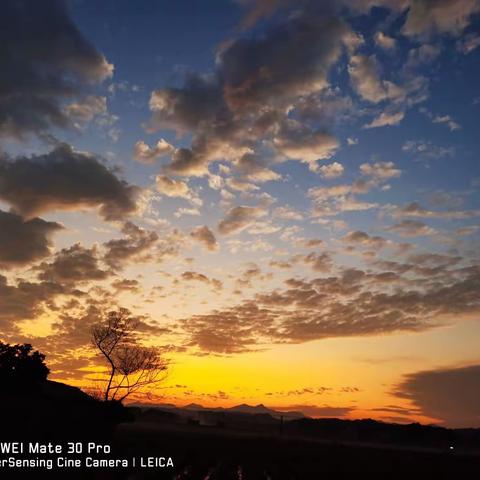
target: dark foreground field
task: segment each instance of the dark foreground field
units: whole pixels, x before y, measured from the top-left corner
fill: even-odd
[[[467,478],[478,478],[475,474],[480,475],[480,456],[476,454],[403,447],[366,446],[303,438],[273,436],[231,432],[215,428],[187,426],[164,426],[133,423],[120,425],[115,436],[115,443],[119,451],[132,455],[156,456],[165,455],[174,457],[176,466],[174,476],[171,472],[158,475],[160,471],[138,472],[128,478],[135,479],[165,478],[219,480],[294,480],[329,478],[353,478],[367,474],[367,478],[376,478],[384,473],[387,478],[406,478],[419,474],[424,478],[458,479]]]
[[[279,419],[265,414],[256,415],[234,412],[198,413],[187,411],[135,408],[126,408],[95,401],[76,389],[51,382],[38,391],[20,395],[1,394],[0,442],[20,441],[27,442],[35,441],[60,443],[64,446],[72,441],[110,445],[112,450],[108,455],[100,453],[91,457],[105,459],[136,458],[136,468],[26,469],[0,468],[0,479],[28,478],[33,479],[129,480],[156,479],[183,480],[298,480],[348,478],[378,478],[473,479],[480,478],[480,432],[476,430],[459,431],[416,425],[405,426],[384,424],[370,420],[350,422],[332,419],[318,420],[299,418],[280,423]],[[174,467],[139,468],[141,457],[146,463],[149,458],[172,457]],[[85,450],[79,457],[85,458]]]
[[[105,458],[173,457],[174,468],[87,469],[10,471],[0,471],[0,479],[28,478],[35,479],[48,478],[98,480],[138,480],[147,479],[194,480],[293,480],[351,478],[383,478],[468,479],[480,478],[480,454],[444,450],[352,444],[326,440],[244,433],[203,426],[146,424],[135,422],[119,424],[109,435],[102,435],[100,441],[112,445],[111,455],[98,455]],[[95,435],[88,435],[89,440],[95,440]]]

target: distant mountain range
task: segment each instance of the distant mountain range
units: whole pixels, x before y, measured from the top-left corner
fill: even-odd
[[[332,441],[355,445],[387,445],[397,448],[426,448],[444,452],[454,450],[458,452],[480,452],[480,429],[450,429],[437,426],[421,425],[417,423],[405,424],[391,424],[370,419],[352,420],[333,418],[311,418],[298,411],[283,411],[267,407],[262,404],[254,405],[242,404],[227,408],[212,408],[193,403],[180,407],[170,403],[156,404],[147,404],[138,403],[128,405],[139,410],[132,413],[138,422],[164,428],[167,424],[176,428],[193,428],[214,427],[226,432],[240,432],[254,434],[282,435],[286,438],[310,438],[325,441]],[[279,421],[283,417],[284,422]]]
[[[137,403],[133,403],[128,406],[133,406],[143,408],[151,408],[175,410],[200,411],[222,412],[231,413],[239,413],[256,415],[261,414],[266,414],[276,418],[284,417],[284,419],[289,420],[297,419],[306,417],[302,412],[296,411],[282,411],[271,409],[261,404],[254,406],[243,404],[227,408],[217,407],[205,407],[199,404],[191,403],[184,406],[179,406],[168,403],[151,404]]]

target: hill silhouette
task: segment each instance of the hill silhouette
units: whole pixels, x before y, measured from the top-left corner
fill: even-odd
[[[282,413],[262,405],[251,406],[244,404],[224,409],[209,409],[197,404],[179,408],[171,404],[157,405],[114,406],[94,399],[77,388],[57,382],[45,381],[32,392],[0,392],[1,408],[0,416],[2,439],[30,441],[96,441],[110,444],[115,457],[168,455],[175,459],[175,469],[168,471],[148,470],[68,471],[70,479],[126,479],[174,478],[180,480],[208,479],[213,480],[270,480],[313,479],[334,473],[331,478],[342,478],[341,474],[376,473],[389,473],[389,478],[399,478],[391,472],[405,475],[413,472],[434,475],[438,478],[462,478],[480,469],[480,429],[455,430],[417,424],[398,425],[366,420],[314,419],[306,417],[280,420]],[[49,478],[65,478],[65,471],[49,472]]]
[[[480,453],[480,429],[450,429],[439,426],[423,425],[418,423],[404,424],[387,423],[371,419],[351,420],[332,418],[310,418],[299,412],[285,412],[271,409],[261,404],[254,406],[243,404],[227,408],[210,408],[195,404],[189,404],[183,407],[178,407],[172,404],[133,404],[129,407],[134,410],[136,421],[140,423],[147,419],[153,423],[158,419],[165,422],[213,427],[229,430],[317,439],[353,444],[378,445],[391,447],[436,449],[441,451],[460,450]]]
[[[70,440],[74,438],[80,439],[95,436],[105,438],[109,436],[114,425],[118,422],[126,419],[126,409],[118,404],[107,404],[96,400],[78,388],[58,382],[46,380],[37,384],[35,388],[29,391],[4,391],[0,393],[1,406],[0,415],[0,420],[2,427],[2,438],[23,438],[29,441],[38,440]]]
[[[138,403],[131,403],[130,406],[135,407],[147,408],[168,409],[187,411],[202,411],[232,413],[240,413],[256,415],[257,414],[266,414],[271,416],[271,417],[280,419],[282,417],[285,419],[304,418],[305,416],[302,412],[292,411],[281,411],[269,408],[261,404],[253,406],[246,404],[241,404],[231,407],[206,407],[199,404],[193,403],[188,404],[182,407],[178,407],[177,405],[168,403],[150,404],[144,404],[136,402]]]
[[[168,405],[131,405],[135,418],[133,423],[119,425],[116,436],[119,448],[125,451],[136,451],[140,444],[149,446],[151,452],[166,451],[176,456],[183,474],[174,478],[189,479],[230,480],[247,479],[296,480],[325,478],[350,478],[355,475],[379,475],[404,479],[409,475],[422,475],[426,478],[470,478],[471,473],[480,471],[480,429],[457,430],[417,424],[402,425],[385,423],[372,420],[344,420],[332,418],[315,419],[306,417],[282,420],[276,416],[279,412],[262,405],[253,406],[241,405],[225,409],[219,408],[211,409],[198,405],[187,405],[182,408]]]

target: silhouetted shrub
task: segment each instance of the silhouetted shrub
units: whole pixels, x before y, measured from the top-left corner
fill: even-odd
[[[11,345],[0,342],[0,389],[30,390],[34,386],[46,381],[49,371],[44,362],[46,356],[38,351],[34,351],[32,345],[28,344],[21,344]]]

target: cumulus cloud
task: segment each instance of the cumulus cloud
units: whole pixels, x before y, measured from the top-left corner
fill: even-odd
[[[194,229],[190,232],[190,236],[195,240],[199,242],[204,248],[210,251],[214,251],[218,250],[219,246],[215,236],[211,230],[206,226],[201,226]]]
[[[154,90],[151,95],[149,104],[152,116],[149,126],[150,129],[167,128],[174,129],[180,134],[192,129],[200,128],[205,123],[213,120],[222,112],[227,113],[225,106],[219,93],[219,86],[215,77],[189,74],[182,88],[166,88]]]
[[[397,14],[407,11],[406,20],[402,30],[405,35],[415,37],[426,38],[434,34],[444,34],[459,35],[470,23],[472,15],[478,12],[480,8],[476,0],[342,0],[334,2],[321,2],[321,8],[330,13],[338,10],[343,7],[347,7],[355,14],[367,14],[372,7],[380,7],[387,8]],[[263,17],[269,17],[280,9],[305,7],[311,12],[320,5],[313,0],[239,0],[249,8],[242,24],[243,28],[250,27]]]
[[[467,236],[472,235],[477,232],[480,228],[479,226],[475,225],[469,225],[471,226],[462,227],[455,230],[455,234],[461,236]]]
[[[136,142],[134,146],[133,155],[134,159],[141,163],[148,164],[153,164],[157,159],[170,154],[174,151],[174,147],[163,138],[158,141],[154,147],[148,146],[144,141],[140,140]]]
[[[390,245],[390,242],[382,237],[378,236],[371,236],[365,232],[357,230],[348,232],[342,239],[346,243],[365,246],[370,248],[379,249],[383,248]]]
[[[256,151],[267,141],[272,154],[280,154],[287,158],[305,162],[314,170],[316,160],[330,157],[338,147],[337,141],[325,130],[317,130],[288,116],[288,109],[306,95],[317,92],[328,86],[328,72],[339,58],[352,33],[344,22],[330,15],[308,15],[303,11],[293,16],[279,20],[261,35],[252,33],[234,38],[223,44],[217,53],[214,73],[204,75],[193,73],[187,74],[183,87],[158,89],[152,92],[150,102],[152,117],[148,125],[150,131],[165,128],[175,129],[180,135],[192,133],[191,147],[175,150],[170,163],[166,168],[167,174],[207,176],[209,164],[217,159],[233,162],[253,183],[279,179],[278,175],[255,158]]]
[[[407,140],[402,147],[402,151],[407,152],[416,156],[422,159],[433,160],[440,158],[446,157],[450,157],[454,155],[455,151],[454,147],[446,147],[434,144],[430,141],[420,140]]]
[[[394,207],[389,209],[395,217],[401,217],[403,216],[408,217],[431,218],[456,219],[465,219],[474,218],[480,216],[480,210],[446,210],[440,211],[430,210],[423,207],[417,202],[412,202],[402,207]]]
[[[468,26],[472,15],[480,11],[480,6],[477,0],[411,0],[409,13],[403,28],[403,33],[408,36],[425,38],[435,34],[445,34],[458,35]]]
[[[51,236],[56,232],[63,228],[60,224],[43,220],[39,218],[34,218],[27,220],[16,214],[0,210],[0,267],[7,269],[28,264],[47,256],[51,253]]]
[[[371,210],[379,207],[378,203],[367,202],[356,199],[354,196],[348,195],[346,196],[342,196],[336,199],[319,202],[315,202],[312,212],[312,216],[315,217],[334,216],[344,212],[355,212]]]
[[[140,284],[137,280],[133,279],[119,279],[117,280],[116,280],[111,284],[114,289],[121,292],[132,292],[136,293],[140,291]]]
[[[218,61],[224,82],[227,103],[236,107],[262,103],[276,97],[303,95],[319,90],[328,84],[327,77],[329,69],[340,55],[342,42],[349,32],[348,26],[336,18],[323,15],[300,14],[291,17],[285,22],[274,26],[261,36],[235,39],[219,53]],[[262,75],[261,71],[268,71],[270,75]]]
[[[0,68],[2,72],[2,83],[0,87],[0,134],[20,138],[29,133],[44,133],[51,127],[68,127],[73,125],[68,110],[63,109],[65,102],[82,95],[87,85],[101,81],[112,74],[113,67],[86,39],[69,16],[67,5],[63,0],[47,0],[41,3],[31,0],[8,1],[2,2],[0,18]],[[79,107],[74,109],[74,113],[88,116],[87,112]]]
[[[480,35],[473,33],[467,35],[463,38],[457,41],[456,46],[459,51],[466,55],[470,53],[480,46]]]
[[[330,86],[312,94],[299,98],[295,108],[295,112],[300,120],[306,122],[312,122],[320,125],[327,129],[333,125],[342,123],[349,122],[358,117],[361,113],[351,97],[343,92],[338,86],[330,85]]]
[[[329,187],[313,187],[308,190],[307,195],[312,199],[313,205],[312,215],[315,217],[329,216],[333,216],[343,212],[368,210],[379,207],[377,203],[364,202],[357,199],[355,195],[368,193],[373,188],[378,186],[378,181],[374,179],[370,179],[364,180],[360,179],[352,184],[341,184]]]
[[[180,197],[190,199],[192,196],[191,192],[187,183],[179,180],[172,179],[164,175],[158,175],[156,178],[156,182],[157,190],[161,193],[169,197]]]
[[[379,31],[375,34],[374,38],[375,44],[381,48],[388,51],[394,49],[396,45],[396,43],[395,39],[387,35],[381,31]]]
[[[174,175],[193,176],[203,176],[208,174],[208,164],[211,159],[206,153],[196,152],[189,148],[181,148],[175,150],[172,155],[172,162],[165,167],[166,172]]]
[[[329,253],[325,253],[319,254],[312,252],[302,258],[303,262],[311,267],[313,271],[326,273],[330,271],[333,266],[333,262],[331,257]]]
[[[329,179],[333,179],[338,178],[343,175],[344,171],[344,169],[343,165],[337,162],[333,162],[333,163],[325,165],[322,165],[319,169],[320,175],[322,178]]]
[[[364,175],[371,177],[375,180],[382,181],[400,177],[401,173],[402,173],[400,169],[396,168],[394,162],[375,162],[373,163],[365,163],[361,164],[359,168],[361,173]]]
[[[104,116],[108,114],[106,99],[104,96],[92,95],[87,95],[86,97],[69,104],[65,108],[66,115],[79,127],[83,124],[90,121],[97,116]]]
[[[264,163],[263,159],[257,155],[250,153],[246,153],[237,160],[235,164],[238,171],[248,180],[256,182],[265,182],[274,180],[278,180],[282,177],[277,173],[267,167]]]
[[[249,28],[262,19],[270,17],[275,13],[283,9],[295,9],[300,7],[304,7],[311,13],[317,13],[322,11],[327,14],[331,14],[336,12],[345,7],[349,9],[352,14],[367,14],[372,7],[381,7],[390,9],[397,13],[403,11],[409,7],[410,0],[326,0],[319,2],[316,0],[238,0],[246,9],[246,13],[241,23],[241,28]]]
[[[0,323],[2,330],[5,335],[8,331],[14,331],[19,327],[15,322],[34,318],[44,312],[45,304],[50,302],[57,295],[63,293],[63,289],[60,285],[48,282],[40,282],[42,283],[31,282],[20,279],[14,284],[10,284],[5,276],[0,275]]]
[[[118,178],[115,172],[105,166],[95,155],[78,151],[65,144],[61,144],[47,154],[10,159],[4,155],[0,155],[0,198],[11,205],[15,211],[26,217],[30,218],[38,214],[54,210],[74,210],[84,208],[99,208],[99,214],[107,220],[115,220],[134,213],[137,209],[136,201],[141,189]]]
[[[284,206],[280,207],[277,207],[273,212],[273,216],[277,218],[288,220],[298,220],[298,221],[303,219],[303,216],[301,212],[288,206]]]
[[[259,20],[265,17],[268,17],[274,13],[277,9],[282,8],[294,3],[294,0],[241,0],[238,2],[247,8],[246,16],[242,19],[241,25],[242,29],[249,28],[255,24]]]
[[[398,125],[403,119],[406,114],[402,111],[386,111],[382,112],[369,123],[363,127],[367,129]]]
[[[413,48],[409,51],[406,66],[407,69],[412,69],[422,65],[426,65],[430,64],[440,55],[441,51],[441,46],[425,43],[416,48]]]
[[[355,55],[351,57],[348,70],[352,84],[357,93],[365,100],[374,103],[378,103],[387,99],[398,99],[405,96],[405,92],[402,88],[387,80],[382,80],[379,65],[375,56]]]
[[[122,227],[122,231],[124,237],[117,239],[110,240],[104,244],[106,251],[104,257],[104,261],[110,266],[115,269],[121,269],[126,262],[133,260],[141,260],[154,259],[155,251],[153,247],[157,244],[159,238],[156,232],[145,230],[130,222],[126,222]],[[173,244],[171,249],[174,250]]]
[[[224,178],[219,175],[214,174],[210,173],[208,176],[208,184],[211,189],[216,190],[221,190],[224,185]]]
[[[434,123],[441,124],[446,124],[451,132],[456,131],[461,129],[461,125],[454,121],[450,115],[437,115],[432,118],[432,122]]]
[[[409,6],[410,0],[342,0],[342,4],[343,3],[353,11],[357,13],[368,13],[371,8],[376,7],[380,7],[387,8],[395,12],[401,12],[405,10]]]
[[[478,400],[480,393],[480,365],[470,365],[421,371],[405,375],[404,379],[395,389],[394,394],[399,397],[408,399],[427,417],[433,418],[447,426],[459,428],[466,427],[480,427],[480,411]]]
[[[408,237],[423,236],[427,236],[434,235],[438,233],[434,228],[430,227],[424,223],[419,221],[406,219],[392,226],[387,228],[387,231],[397,233],[402,236]]]
[[[214,279],[210,278],[205,275],[198,272],[192,271],[184,271],[181,276],[182,280],[187,281],[194,281],[203,283],[207,284],[211,286],[216,290],[220,290],[223,288],[223,284],[218,279]]]
[[[294,120],[286,120],[282,125],[273,139],[273,143],[278,151],[290,159],[295,159],[308,164],[310,170],[315,172],[319,170],[318,160],[329,159],[339,147],[338,141],[330,134],[320,131],[314,131],[309,129],[299,122]]]
[[[200,210],[196,207],[188,208],[180,207],[174,214],[175,218],[179,218],[186,215],[196,216],[200,216],[201,214]]]
[[[413,61],[396,74],[396,82],[385,79],[379,61],[375,55],[369,55],[356,54],[351,56],[348,66],[348,71],[352,87],[361,98],[369,103],[378,105],[378,107],[369,111],[375,114],[373,119],[362,127],[366,129],[397,125],[403,120],[407,109],[426,100],[429,95],[428,88],[429,82],[427,78],[415,73]]]
[[[245,229],[261,217],[266,215],[265,209],[258,207],[239,206],[231,209],[227,214],[224,219],[219,222],[218,229],[221,234],[228,235],[239,232]]]
[[[86,248],[78,243],[68,248],[65,248],[56,253],[52,262],[48,263],[43,263],[36,268],[38,274],[38,278],[45,281],[62,284],[75,284],[89,281],[102,280],[109,276],[108,272],[100,268],[97,249],[96,247]]]
[[[233,190],[243,192],[247,192],[252,191],[259,190],[258,186],[252,183],[240,180],[233,177],[229,177],[225,182],[228,187]]]

